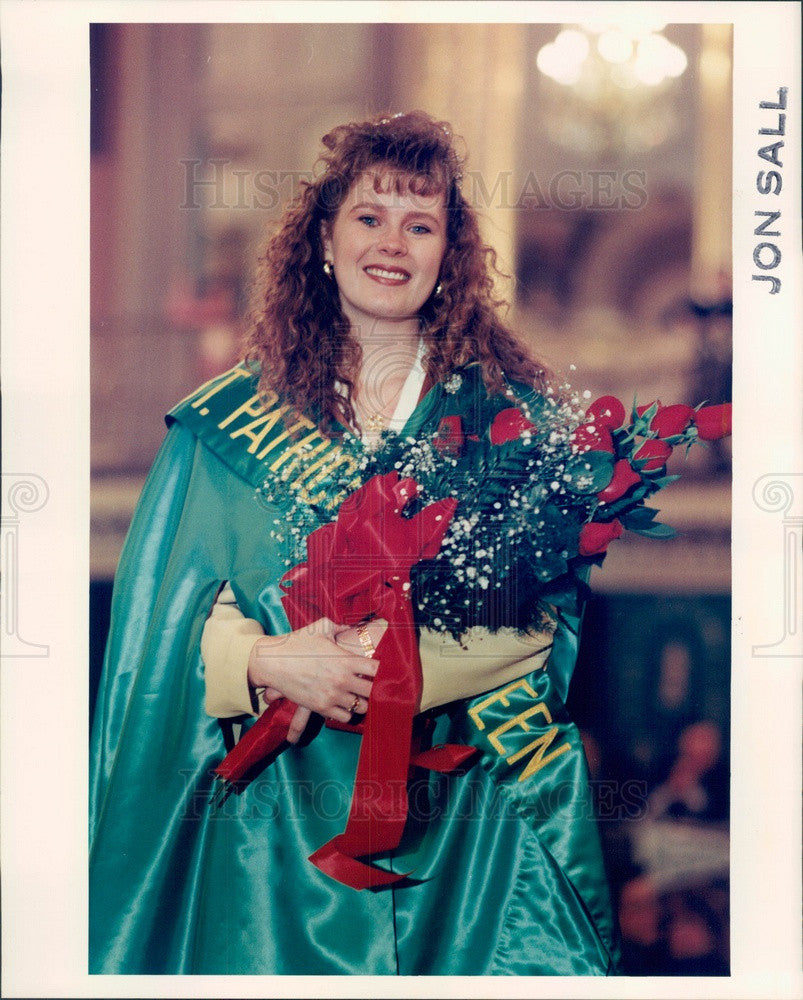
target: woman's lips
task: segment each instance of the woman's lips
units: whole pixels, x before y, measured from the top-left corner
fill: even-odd
[[[411,275],[406,271],[402,269],[382,267],[378,266],[367,266],[363,270],[369,277],[381,284],[394,285],[403,284],[410,280]]]

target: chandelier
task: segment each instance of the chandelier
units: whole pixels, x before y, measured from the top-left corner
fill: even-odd
[[[618,155],[649,150],[666,141],[676,131],[679,121],[677,102],[678,80],[687,68],[688,60],[683,50],[668,40],[662,31],[667,25],[642,18],[635,11],[628,19],[616,22],[588,21],[575,25],[564,25],[554,39],[541,47],[534,62],[541,75],[540,95],[544,126],[549,137],[564,147],[589,155]]]

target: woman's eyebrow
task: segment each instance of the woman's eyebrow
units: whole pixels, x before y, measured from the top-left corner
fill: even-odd
[[[384,211],[384,206],[379,203],[365,202],[361,202],[351,207],[350,211],[352,212],[370,210],[375,212]]]
[[[350,209],[350,213],[366,211],[367,210],[377,214],[382,213],[386,211],[386,207],[380,203],[366,202],[362,202],[355,205]],[[404,218],[406,219],[412,217],[421,218],[425,218],[437,225],[439,221],[438,218],[426,210],[420,209],[414,209],[405,213]]]

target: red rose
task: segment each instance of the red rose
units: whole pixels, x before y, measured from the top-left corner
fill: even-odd
[[[599,425],[595,423],[581,424],[572,434],[570,439],[574,452],[595,451],[607,451],[612,453],[614,449],[612,437],[609,429],[604,425]]]
[[[615,463],[611,481],[604,489],[597,494],[599,500],[609,503],[616,501],[624,495],[632,486],[641,481],[641,477],[632,467],[627,459],[621,459]]]
[[[499,412],[493,420],[490,430],[490,439],[492,444],[499,445],[518,438],[525,430],[536,430],[535,426],[529,421],[517,407],[511,407]]]
[[[694,413],[692,419],[697,429],[699,438],[706,440],[713,440],[728,436],[732,433],[732,403],[726,403],[712,406],[704,407]]]
[[[594,401],[587,411],[587,416],[594,416],[596,425],[608,428],[610,430],[615,430],[622,426],[626,415],[624,406],[615,396],[607,395]]]
[[[676,404],[664,407],[660,405],[650,424],[651,430],[655,431],[661,437],[665,438],[682,433],[688,425],[694,414],[694,409],[682,404]]]
[[[666,462],[672,453],[672,447],[664,441],[657,439],[648,439],[644,443],[634,454],[634,460],[640,460],[649,459],[643,467],[644,471],[649,471],[660,469]]]
[[[464,436],[462,426],[462,418],[458,415],[452,415],[441,418],[433,442],[434,446],[440,453],[455,456],[459,455],[462,450],[464,442]]]
[[[623,532],[623,526],[617,518],[609,522],[591,522],[583,525],[580,532],[578,549],[580,555],[587,556],[603,553],[607,550],[608,545],[612,540],[621,536]]]

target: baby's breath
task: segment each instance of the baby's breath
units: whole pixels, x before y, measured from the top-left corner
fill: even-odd
[[[410,497],[403,516],[410,516],[435,501],[454,497],[458,502],[436,557],[413,567],[411,594],[419,625],[449,632],[457,638],[471,625],[539,627],[552,615],[561,595],[576,589],[577,571],[589,561],[578,555],[579,530],[599,512],[604,520],[610,508],[598,499],[601,457],[586,445],[574,447],[571,436],[580,423],[590,423],[581,395],[564,383],[557,392],[550,387],[523,413],[533,426],[501,445],[492,443],[487,427],[481,436],[461,438],[457,455],[432,433],[409,437],[387,430],[370,452],[353,435],[345,434],[340,445],[353,462],[339,463],[331,475],[316,480],[316,492],[328,500],[311,506],[292,485],[299,472],[267,478],[256,493],[274,514],[269,535],[280,549],[288,567],[306,560],[306,537],[319,526],[337,518],[338,502],[372,477],[393,471],[418,483],[418,495]],[[464,377],[456,372],[443,382],[447,395],[459,392]],[[500,400],[501,408],[513,405],[510,400]],[[631,441],[622,430],[621,442]]]

